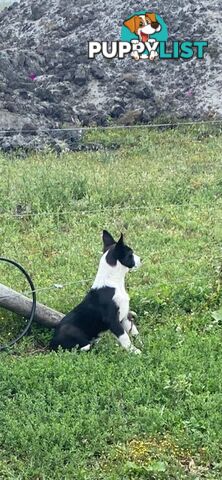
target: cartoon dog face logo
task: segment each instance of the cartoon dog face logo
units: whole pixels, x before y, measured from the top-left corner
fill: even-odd
[[[124,24],[131,32],[132,33],[136,33],[134,34],[138,35],[140,41],[144,43],[148,41],[149,41],[149,36],[161,30],[161,26],[157,20],[156,15],[155,13],[150,13],[146,12],[145,14],[141,15],[135,15],[133,16],[129,19],[124,22]]]
[[[131,42],[132,48],[131,57],[136,60],[143,59],[148,59],[152,61],[158,57],[159,42],[166,42],[168,35],[167,27],[161,16],[155,13],[144,10],[136,13],[123,22],[121,33],[121,41]]]

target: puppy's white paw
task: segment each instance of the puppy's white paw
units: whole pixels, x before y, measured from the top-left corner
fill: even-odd
[[[140,337],[139,335],[137,338],[137,342],[142,346],[144,346],[144,344],[141,338]]]
[[[139,334],[139,332],[136,327],[134,323],[131,329],[131,332],[130,332],[133,337],[137,337]]]
[[[140,350],[134,346],[132,345],[131,344],[130,351],[130,352],[135,354],[138,355],[142,354],[141,350]]]
[[[129,312],[129,316],[130,314],[133,318],[137,318],[138,317],[137,313],[131,310]]]
[[[81,348],[80,350],[83,351],[88,352],[90,349],[91,348],[91,344],[87,344],[87,345]]]
[[[135,348],[133,352],[134,354],[138,355],[142,354],[142,351],[140,350],[141,349]]]

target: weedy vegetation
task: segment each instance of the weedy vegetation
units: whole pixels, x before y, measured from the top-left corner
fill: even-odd
[[[94,278],[101,253],[100,231],[105,228],[116,236],[123,230],[127,241],[143,259],[143,267],[126,278],[131,300],[131,308],[139,314],[137,321],[144,345],[142,356],[130,355],[118,347],[114,338],[108,333],[90,353],[65,352],[49,353],[46,348],[53,332],[35,325],[30,334],[14,348],[0,355],[0,478],[6,480],[131,480],[179,480],[220,479],[222,475],[222,405],[221,290],[222,193],[221,158],[222,140],[220,128],[200,127],[159,130],[148,129],[95,131],[87,133],[84,141],[101,143],[103,150],[56,155],[49,152],[22,157],[20,153],[0,157],[0,215],[1,255],[16,259],[30,272],[38,290],[38,300],[64,313],[81,300]],[[0,314],[0,343],[5,342],[16,334],[25,321],[1,309]],[[1,282],[19,291],[27,291],[27,285],[15,270],[2,264],[0,268]],[[52,288],[54,284],[65,288]]]

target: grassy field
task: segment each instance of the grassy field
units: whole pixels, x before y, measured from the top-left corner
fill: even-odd
[[[117,237],[122,230],[127,241],[144,260],[141,269],[129,275],[127,282],[132,307],[138,314],[138,324],[144,344],[142,356],[130,355],[119,348],[111,334],[106,334],[96,348],[88,354],[38,352],[47,345],[52,333],[35,325],[30,335],[9,352],[0,354],[0,479],[27,480],[117,480],[222,479],[222,372],[221,322],[214,319],[211,314],[221,306],[222,183],[221,168],[222,135],[219,129],[210,130],[203,127],[160,131],[146,130],[97,132],[88,134],[86,141],[103,143],[107,148],[98,152],[83,152],[56,156],[50,153],[23,158],[12,156],[0,157],[0,216],[1,254],[16,259],[24,265],[31,274],[38,290],[38,300],[64,313],[81,300],[95,275],[101,252],[101,231],[104,227]],[[14,336],[24,321],[0,310],[0,343]],[[14,270],[1,264],[0,281],[22,292],[28,287]],[[65,286],[59,289],[52,286],[56,284]],[[114,144],[120,148],[109,149]]]

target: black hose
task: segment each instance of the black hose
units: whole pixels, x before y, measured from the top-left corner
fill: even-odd
[[[0,351],[6,350],[10,347],[14,345],[16,343],[24,336],[25,336],[29,329],[33,321],[35,315],[36,309],[36,293],[34,285],[31,278],[24,268],[18,263],[16,261],[12,260],[2,257],[0,257],[0,260],[13,265],[16,267],[23,273],[27,280],[31,288],[32,296],[32,306],[30,314],[30,317],[27,324],[24,329],[16,338],[12,340],[6,345],[0,345]]]

